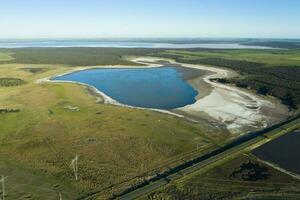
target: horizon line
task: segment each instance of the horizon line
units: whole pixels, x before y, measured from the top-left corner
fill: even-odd
[[[249,39],[264,39],[285,40],[299,40],[300,38],[300,37],[25,37],[23,38],[0,38],[0,42],[2,40],[156,40],[164,40],[168,39],[181,40],[202,39],[211,40],[215,39],[216,40],[228,40]]]

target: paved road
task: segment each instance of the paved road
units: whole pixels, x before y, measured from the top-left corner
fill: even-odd
[[[294,118],[279,124],[269,127],[260,131],[250,133],[236,140],[231,143],[212,152],[197,158],[193,160],[181,165],[171,169],[169,171],[159,175],[146,183],[140,184],[135,188],[131,188],[119,195],[115,197],[124,200],[128,200],[135,199],[144,195],[159,188],[164,185],[166,185],[169,181],[178,179],[185,175],[189,174],[227,157],[228,156],[234,156],[239,154],[243,151],[252,146],[260,142],[267,141],[278,136],[283,134],[289,132],[288,128],[293,127],[296,125],[300,124],[300,115]]]
[[[237,155],[248,148],[258,144],[258,143],[265,142],[278,136],[288,132],[290,128],[300,124],[300,115],[281,123],[272,126],[259,131],[249,133],[235,140],[230,143],[211,152],[186,162],[159,174],[150,179],[145,181],[118,194],[114,196],[114,199],[118,199],[129,200],[138,198],[167,184],[171,181],[178,179],[186,175],[196,171],[204,167],[221,160],[229,156]],[[78,200],[87,200],[91,198],[99,195],[102,191],[96,191],[82,197],[78,198]]]

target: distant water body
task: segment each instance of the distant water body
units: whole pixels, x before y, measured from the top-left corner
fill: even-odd
[[[167,66],[166,67],[152,68],[116,68],[108,68],[94,69],[79,71],[56,77],[51,80],[71,81],[75,81],[93,86],[106,95],[123,104],[138,107],[162,109],[167,110],[182,107],[186,105],[193,104],[198,93],[195,89],[184,80],[180,71],[173,67]]]
[[[184,44],[186,43],[178,44],[167,43],[153,42],[139,42],[115,41],[117,42],[111,41],[96,41],[98,40],[93,41],[77,40],[43,40],[21,41],[14,41],[12,40],[8,41],[2,40],[0,43],[0,48],[32,48],[45,47],[43,48],[50,47],[56,48],[69,47],[101,47],[124,48],[172,48],[176,49],[191,48],[198,48],[221,49],[270,49],[270,47],[257,46],[243,45],[236,43],[204,43]]]

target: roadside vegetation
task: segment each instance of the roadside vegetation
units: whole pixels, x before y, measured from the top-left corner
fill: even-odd
[[[149,199],[153,200],[166,199],[188,199],[193,200],[195,199],[208,200],[223,199],[221,200],[244,199],[280,199],[287,198],[293,200],[299,199],[300,195],[300,181],[289,176],[266,165],[257,160],[256,158],[250,155],[241,155],[234,159],[230,159],[212,167],[206,171],[199,171],[171,183],[161,189],[151,193],[145,197],[139,198],[144,200]]]

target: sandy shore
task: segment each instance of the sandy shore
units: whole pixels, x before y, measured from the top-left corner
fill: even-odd
[[[235,72],[225,69],[201,65],[185,64],[176,62],[172,60],[152,57],[142,57],[132,60],[141,63],[145,62],[150,63],[161,62],[162,60],[167,61],[172,64],[179,65],[183,67],[192,68],[203,70],[208,72],[205,76],[201,76],[188,81],[199,93],[194,104],[173,110],[174,112],[185,113],[195,118],[201,120],[205,118],[215,123],[221,123],[221,125],[226,127],[232,133],[239,133],[259,129],[283,120],[288,116],[288,109],[277,100],[257,95],[248,91],[232,86],[210,81],[211,78],[215,78],[232,77],[238,75]]]
[[[181,72],[184,74],[189,74],[186,79],[198,92],[195,103],[184,107],[175,109],[170,111],[157,109],[148,109],[154,111],[170,114],[179,117],[187,117],[191,120],[201,122],[205,121],[214,126],[226,127],[231,133],[240,133],[265,127],[272,124],[285,119],[288,115],[288,109],[277,101],[268,99],[265,97],[260,96],[233,86],[218,83],[210,81],[211,78],[233,77],[237,75],[235,72],[225,69],[200,65],[178,63],[172,60],[152,57],[140,57],[136,58],[130,58],[131,61],[141,64],[141,66],[106,66],[84,67],[79,67],[60,75],[54,76],[57,77],[77,71],[96,68],[139,68],[143,67],[147,68],[152,67],[160,67],[164,65],[171,64],[174,66],[179,66],[183,69],[190,70],[189,72]],[[52,78],[50,77],[35,81],[38,83],[47,82],[68,82],[75,83],[87,86],[105,103],[132,108],[136,108],[131,106],[121,104],[92,86],[77,82],[67,81],[59,81],[49,80]],[[201,71],[203,73],[196,73],[190,69]],[[139,109],[146,109],[148,108],[138,108]]]

